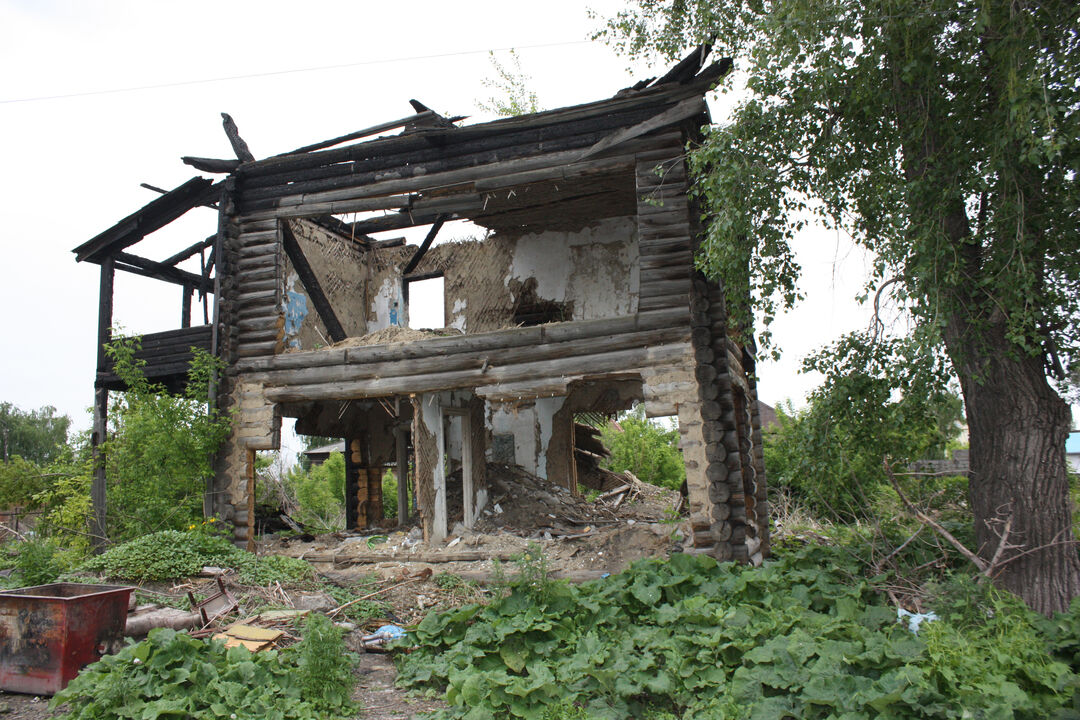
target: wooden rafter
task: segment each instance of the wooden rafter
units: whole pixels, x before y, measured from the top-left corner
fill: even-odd
[[[294,234],[288,221],[281,222],[283,247],[306,290],[319,316],[326,328],[333,342],[339,342],[345,339],[346,335],[333,309]]]
[[[402,271],[402,277],[407,276],[411,274],[419,264],[425,255],[446,220],[445,216],[440,215],[435,221],[421,244],[417,249],[410,260]]]
[[[195,207],[209,201],[214,185],[211,180],[195,177],[147,204],[112,227],[74,249],[77,262],[87,261],[99,263],[107,256],[123,250],[140,241],[147,235],[167,225]]]

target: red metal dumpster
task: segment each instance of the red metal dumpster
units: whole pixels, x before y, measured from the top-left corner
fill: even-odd
[[[108,643],[122,636],[132,587],[68,583],[55,583],[0,592],[0,690],[49,696],[64,688],[86,665],[99,659]]]

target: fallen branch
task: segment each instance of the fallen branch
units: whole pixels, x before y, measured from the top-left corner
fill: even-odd
[[[906,496],[898,483],[887,458],[883,462],[886,474],[904,506],[919,520],[930,527],[962,554],[966,558],[974,564],[983,575],[987,575],[992,568],[981,558],[965,546],[949,532],[938,522],[917,508]]]
[[[382,588],[376,591],[350,601],[341,605],[327,613],[328,617],[333,618],[339,612],[348,607],[363,601],[370,599],[390,590],[413,583],[419,582],[425,580],[429,576],[425,576],[412,578],[396,584]]]

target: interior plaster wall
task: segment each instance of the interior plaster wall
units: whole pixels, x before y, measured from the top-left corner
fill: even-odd
[[[414,274],[443,273],[447,325],[470,334],[515,326],[514,311],[526,293],[534,293],[537,300],[566,304],[574,321],[634,314],[637,310],[639,283],[639,258],[636,220],[629,217],[606,218],[578,230],[517,233],[500,232],[483,240],[469,239],[453,240],[431,247]],[[365,308],[368,333],[394,325],[404,325],[405,311],[401,288],[401,270],[415,251],[415,245],[371,251]]]
[[[357,245],[305,220],[288,220],[294,236],[347,336],[360,336],[367,333],[367,315],[364,310],[364,296],[369,272],[365,261],[367,253]],[[308,350],[331,344],[329,334],[312,303],[309,290],[302,283],[290,258],[282,252],[282,311],[285,319],[284,342],[286,348]]]

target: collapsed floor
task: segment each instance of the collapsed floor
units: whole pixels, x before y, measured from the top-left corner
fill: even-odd
[[[451,503],[448,508],[453,529],[445,541],[423,542],[420,528],[415,525],[390,531],[376,529],[363,534],[340,532],[313,537],[266,537],[259,551],[303,558],[331,577],[345,579],[370,574],[388,578],[424,568],[480,582],[490,581],[499,572],[496,563],[509,563],[533,544],[540,546],[552,575],[581,581],[619,570],[634,560],[681,551],[690,532],[688,521],[679,514],[684,503],[680,493],[644,483],[630,474],[608,473],[603,486],[609,488],[591,501],[512,465],[489,463],[487,468],[492,498],[470,531],[461,523],[462,508]],[[448,496],[460,496],[460,474],[448,476]]]

